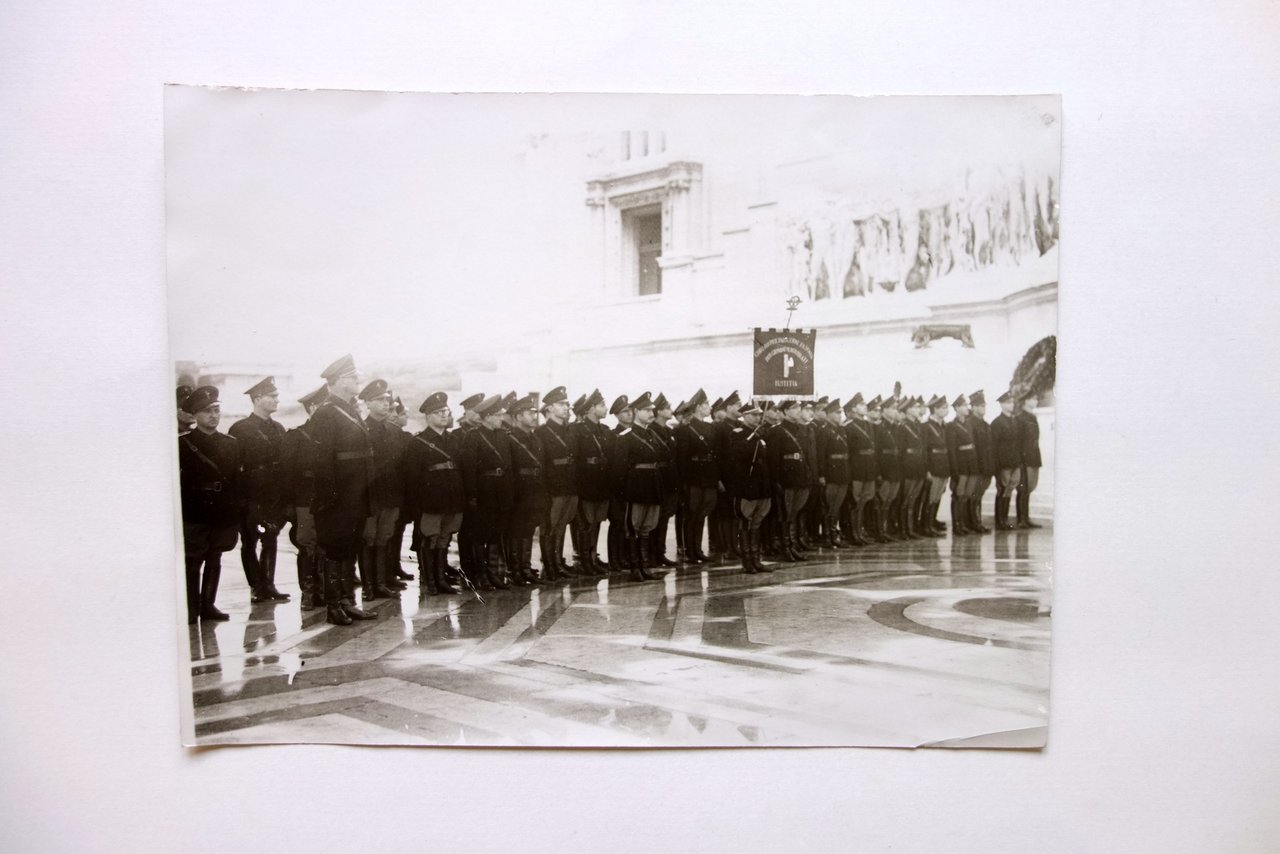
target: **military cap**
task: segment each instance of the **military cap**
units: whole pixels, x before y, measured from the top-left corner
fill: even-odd
[[[829,414],[835,414],[841,411],[842,408],[839,399],[835,399],[827,403],[823,410]]]
[[[495,415],[499,415],[506,411],[505,397],[495,395],[484,399],[473,408],[480,415],[484,417]]]
[[[508,412],[513,415],[517,414],[524,411],[537,411],[537,396],[534,392],[530,394],[514,401],[508,406]]]
[[[748,401],[743,407],[740,412],[741,415],[763,414],[763,409],[753,401]]]
[[[779,407],[784,412],[794,408],[801,407],[801,401],[794,399],[789,399],[782,401]]]
[[[830,401],[829,397],[826,395],[824,395],[815,401],[815,407],[823,407],[825,408]]]
[[[353,357],[349,354],[341,357],[328,366],[321,374],[322,378],[328,381],[357,373]]]
[[[665,398],[664,394],[660,392],[654,402],[654,408],[659,411],[672,408],[670,402]]]
[[[575,415],[580,415],[586,406],[587,402],[587,395],[583,394],[570,405],[571,410]]]
[[[707,401],[707,396],[704,390],[699,388],[688,401],[687,406],[691,411],[703,403]]]
[[[503,408],[509,410],[510,407],[518,398],[516,391],[512,390],[505,395],[502,399],[503,403]]]
[[[482,393],[476,393],[462,400],[459,405],[464,410],[470,410],[474,409],[485,399],[485,395]]]
[[[405,414],[406,409],[400,397],[396,396],[393,403],[393,411],[399,414]]]
[[[860,405],[865,403],[865,401],[862,394],[859,392],[854,395],[849,401],[848,406],[855,406]]]
[[[587,398],[584,406],[587,410],[606,401],[598,388],[597,387]]]
[[[328,395],[328,390],[326,384],[321,386],[298,399],[298,402],[305,407],[316,405],[322,402]]]
[[[878,410],[882,408],[883,404],[881,397],[878,395],[871,400],[866,402],[866,405],[869,410]]]
[[[626,395],[620,395],[614,402],[610,408],[609,413],[615,416],[627,409],[632,408]]]
[[[387,383],[381,379],[375,379],[366,385],[364,389],[360,391],[358,396],[360,400],[369,401],[385,397],[391,397],[391,392]]]
[[[192,415],[219,404],[219,393],[217,388],[210,385],[198,387],[187,396],[181,405],[182,410]]]
[[[1010,391],[1006,391],[998,397],[997,402],[1002,403],[1016,401],[1016,396]]]
[[[681,416],[685,414],[688,409],[688,401],[682,401],[673,408],[673,414],[677,416]]]
[[[967,405],[969,402],[964,394],[960,394],[952,403],[953,407],[958,407],[963,405]]]
[[[245,391],[244,393],[252,399],[261,396],[273,394],[277,394],[278,390],[275,384],[273,376],[268,376]]]
[[[883,401],[882,406],[883,409],[888,409],[901,410],[901,401],[897,398],[892,398],[892,397]]]
[[[647,391],[643,393],[631,403],[631,408],[634,410],[651,409],[655,408],[655,404]]]
[[[928,404],[929,409],[947,408],[948,404],[945,398],[941,395],[934,395],[930,400]]]
[[[845,404],[843,408],[846,413],[853,413],[856,408],[856,403],[855,399],[851,398]]]
[[[542,405],[545,406],[556,403],[568,402],[568,396],[565,386],[557,386],[545,394],[542,398]]]
[[[985,405],[986,401],[985,400],[984,391],[980,389],[974,392],[970,396],[970,403],[973,405]]]
[[[179,407],[189,395],[194,391],[194,387],[184,384],[176,386],[176,402]]]
[[[724,400],[721,398],[717,398],[711,405],[711,412],[722,411],[725,407]]]
[[[446,393],[442,392],[435,392],[426,398],[419,408],[419,412],[427,414],[446,408],[448,405],[448,399]]]
[[[723,404],[725,408],[730,406],[741,405],[741,400],[738,391],[734,390],[731,394],[724,399]]]

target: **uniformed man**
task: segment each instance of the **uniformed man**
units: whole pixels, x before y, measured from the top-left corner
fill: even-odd
[[[951,475],[952,498],[951,503],[951,528],[953,536],[975,533],[968,525],[969,505],[977,479],[979,465],[976,447],[969,423],[970,405],[965,395],[961,394],[951,403],[955,410],[955,416],[946,426],[948,452]]]
[[[183,410],[194,418],[194,429],[178,438],[188,620],[189,625],[201,620],[218,621],[229,619],[215,604],[221,569],[221,554],[235,547],[240,512],[237,488],[240,476],[239,442],[217,431],[220,418],[218,391],[214,386],[200,386],[186,396],[182,404]]]
[[[822,545],[831,548],[845,548],[850,545],[842,535],[840,522],[843,507],[848,495],[851,479],[848,448],[846,434],[843,428],[843,410],[837,398],[826,403],[823,412],[824,416],[817,433],[819,479],[823,490],[824,529]]]
[[[983,524],[981,511],[984,494],[996,472],[995,454],[991,439],[990,425],[985,420],[986,404],[983,390],[977,390],[970,395],[971,412],[968,422],[973,436],[978,459],[978,470],[973,488],[973,495],[969,505],[969,515],[967,519],[970,528],[980,533],[989,533],[991,529]]]
[[[511,439],[502,426],[505,411],[502,397],[493,396],[476,405],[476,411],[481,417],[481,426],[466,433],[463,452],[463,474],[467,498],[467,515],[473,522],[473,563],[475,575],[473,582],[479,590],[508,589],[507,585],[495,568],[494,555],[507,528],[514,497],[514,487]]]
[[[623,484],[616,476],[616,466],[611,459],[610,464],[612,490],[608,514],[609,528],[607,538],[609,562],[613,570],[618,572],[631,571],[634,556],[627,542],[629,528],[626,518],[626,502],[623,496]],[[608,412],[614,417],[616,423],[612,431],[615,441],[624,431],[629,430],[634,421],[634,412],[626,395],[620,395],[613,403]],[[610,444],[609,453],[616,453],[617,445],[616,441]]]
[[[872,521],[871,534],[874,540],[881,543],[893,542],[898,539],[889,524],[890,506],[901,487],[901,470],[894,430],[885,418],[886,403],[878,396],[868,403],[868,419],[872,429],[875,443],[877,478],[876,491],[870,512]]]
[[[574,522],[577,531],[578,547],[585,568],[595,575],[604,575],[609,567],[597,553],[600,527],[608,517],[613,488],[607,451],[615,438],[613,432],[601,422],[607,412],[605,401],[599,390],[595,389],[585,400],[581,408],[581,419],[572,432],[575,450],[576,478],[579,499],[577,515]]]
[[[384,577],[394,581],[406,582],[415,580],[413,574],[404,572],[401,561],[404,533],[407,527],[413,520],[405,499],[402,503],[399,515],[386,548],[387,572]],[[406,430],[409,418],[407,410],[400,396],[395,396],[387,422],[391,429],[390,436],[399,447],[398,456],[401,460],[411,436]]]
[[[845,426],[845,433],[850,455],[850,540],[858,545],[867,545],[873,536],[868,526],[868,516],[876,496],[878,471],[876,452],[875,427],[869,420],[869,408],[861,393],[856,393],[850,401],[851,417]]]
[[[945,533],[946,528],[938,522],[936,517],[942,496],[952,475],[947,440],[947,429],[944,421],[948,407],[946,399],[940,395],[935,395],[929,402],[930,418],[924,428],[929,490],[922,520],[922,532],[929,536],[938,537]]]
[[[353,619],[374,619],[375,615],[355,605],[355,562],[363,544],[366,521],[369,515],[369,493],[373,455],[367,429],[355,404],[359,378],[352,357],[346,354],[326,368],[321,375],[326,381],[327,397],[311,418],[311,435],[317,443],[314,472],[315,495],[312,505],[316,523],[318,548],[323,556],[324,587],[328,622],[348,626]]]
[[[323,576],[321,569],[315,521],[312,506],[314,495],[314,469],[317,444],[312,434],[311,418],[327,395],[327,386],[322,386],[298,399],[309,420],[285,433],[281,454],[282,498],[291,522],[289,536],[297,552],[296,563],[303,611],[324,607]]]
[[[1038,397],[1035,391],[1030,391],[1023,397],[1018,417],[1021,454],[1021,473],[1016,495],[1017,527],[1025,529],[1041,528],[1031,520],[1029,510],[1031,493],[1037,488],[1042,459],[1039,443],[1040,427],[1035,411],[1038,406]]]
[[[359,562],[364,602],[379,598],[394,598],[404,587],[403,583],[390,577],[390,565],[386,552],[400,514],[400,506],[403,501],[403,484],[399,456],[403,450],[395,435],[396,429],[389,420],[393,402],[393,396],[385,380],[374,379],[358,394],[368,412],[364,422],[373,454],[369,493],[369,514],[366,519]]]
[[[794,562],[806,560],[798,550],[798,521],[810,494],[811,464],[806,455],[806,444],[802,433],[800,400],[785,400],[781,405],[783,421],[768,434],[769,468],[774,484],[774,497],[778,505],[782,553],[786,559]]]
[[[783,516],[780,497],[775,493],[772,497],[770,508],[762,526],[762,552],[764,556],[773,559],[787,560],[783,537],[784,527],[781,520]],[[762,437],[769,441],[774,431],[779,429],[783,419],[780,401],[766,401],[762,407],[764,411],[762,425],[760,429]],[[771,481],[776,479],[771,471]]]
[[[452,536],[461,530],[466,499],[461,467],[462,436],[446,429],[452,417],[445,392],[435,392],[427,397],[419,407],[426,419],[426,427],[411,438],[405,449],[404,462],[406,501],[415,524],[414,540],[420,567],[420,597],[458,593],[446,577],[448,547]]]
[[[539,582],[531,565],[534,531],[542,527],[542,546],[543,582],[556,581],[561,573],[561,561],[557,561],[553,546],[547,544],[555,538],[545,529],[551,517],[549,492],[554,455],[543,445],[544,427],[537,427],[537,395],[531,394],[515,401],[509,410],[514,425],[509,434],[511,446],[513,474],[513,501],[505,536],[505,561],[512,583],[531,586]],[[563,387],[548,394],[563,398]]]
[[[584,559],[578,541],[574,541],[574,563],[571,568],[564,563],[564,544],[567,528],[577,515],[578,495],[575,449],[575,439],[568,423],[569,409],[568,396],[564,386],[556,386],[542,398],[542,410],[547,422],[535,429],[540,444],[547,497],[545,517],[539,520],[540,544],[544,573],[551,567],[552,578],[562,575],[570,577],[590,575],[589,562]]]
[[[469,578],[479,579],[479,574],[474,563],[476,549],[469,522],[475,518],[475,514],[464,514],[461,528],[457,535],[461,571]],[[462,440],[473,430],[480,426],[481,418],[476,409],[487,397],[482,393],[476,393],[462,400],[459,405],[462,410],[454,430],[460,438],[459,449],[465,444]]]
[[[659,440],[660,452],[659,470],[662,481],[662,498],[658,523],[650,534],[652,563],[658,567],[674,567],[678,565],[666,556],[665,552],[670,520],[675,513],[679,503],[679,479],[674,432],[669,424],[673,414],[671,405],[662,392],[654,399],[655,417],[649,431]]]
[[[725,492],[724,477],[720,470],[721,454],[717,450],[718,437],[714,426],[707,421],[711,407],[704,390],[699,388],[686,405],[693,413],[688,423],[676,429],[677,467],[683,480],[685,527],[683,538],[686,562],[692,564],[705,563],[710,559],[702,549],[703,526],[715,508],[719,496]]]
[[[186,384],[181,384],[176,387],[176,398],[177,412],[176,417],[178,434],[182,435],[194,429],[195,417],[183,409],[182,405],[188,396],[194,391],[194,387]]]
[[[926,450],[921,419],[925,408],[923,398],[914,397],[904,400],[902,417],[898,425],[899,445],[903,478],[902,493],[898,515],[900,528],[907,538],[917,538],[925,535],[918,528],[921,498],[927,473]]]
[[[996,468],[996,488],[995,525],[998,530],[1014,530],[1017,526],[1008,520],[1011,498],[1020,482],[1021,474],[1021,458],[1020,423],[1016,415],[1017,399],[1011,391],[1006,391],[997,399],[1002,412],[991,423],[991,442]]]
[[[726,475],[728,494],[732,496],[741,529],[743,568],[749,573],[769,572],[773,568],[762,563],[762,526],[771,509],[773,488],[768,461],[768,449],[762,428],[763,409],[753,403],[740,411],[741,424],[733,429],[728,471]]]
[[[286,429],[271,417],[280,403],[273,377],[267,377],[244,392],[249,396],[253,410],[250,415],[233,423],[227,433],[240,443],[241,479],[240,488],[242,507],[240,526],[241,561],[253,602],[288,601],[290,597],[276,589],[274,582],[279,532],[285,521],[281,491],[280,456]]]
[[[818,467],[815,402],[810,400],[802,400],[801,404],[800,417],[800,436],[805,445],[806,463],[809,469],[809,497],[801,514],[797,520],[797,548],[804,551],[816,550],[817,546],[816,540],[819,534],[817,521],[821,519],[822,484],[820,483]]]
[[[621,485],[621,495],[625,502],[624,518],[626,527],[621,547],[623,553],[631,553],[631,578],[637,581],[654,580],[659,576],[651,573],[651,542],[649,536],[657,524],[661,509],[662,483],[659,465],[661,458],[660,441],[649,429],[654,417],[654,405],[647,393],[642,393],[630,406],[634,416],[632,424],[619,432],[611,462],[615,481]]]

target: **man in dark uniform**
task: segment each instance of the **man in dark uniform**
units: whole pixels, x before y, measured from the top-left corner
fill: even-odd
[[[374,619],[375,615],[355,606],[355,562],[363,543],[365,526],[369,513],[369,492],[373,458],[368,432],[355,404],[358,377],[352,356],[346,354],[321,372],[327,384],[327,398],[312,416],[310,432],[317,445],[314,472],[315,493],[313,503],[319,549],[323,556],[324,585],[328,622],[348,626],[353,619]]]
[[[970,395],[971,413],[967,423],[973,436],[978,459],[978,470],[973,488],[973,494],[969,506],[970,513],[967,519],[970,528],[982,534],[989,533],[991,529],[986,527],[982,521],[982,503],[984,495],[996,471],[994,449],[992,445],[990,425],[985,421],[986,404],[983,390],[979,390]]]
[[[868,529],[867,518],[876,495],[878,470],[876,455],[875,427],[868,419],[869,409],[861,393],[856,393],[850,402],[852,409],[851,417],[844,427],[850,455],[850,538],[855,544],[864,545],[869,543],[873,535]]]
[[[240,495],[242,506],[240,525],[241,561],[253,602],[288,601],[290,597],[275,588],[274,580],[279,532],[285,521],[281,494],[280,457],[285,428],[271,417],[280,403],[273,377],[267,377],[245,392],[249,397],[254,411],[250,415],[232,424],[227,433],[240,443],[241,468]]]
[[[816,540],[818,532],[815,522],[815,506],[820,504],[822,497],[822,490],[819,480],[815,415],[815,403],[804,399],[801,403],[799,422],[800,426],[800,437],[805,446],[805,457],[809,472],[809,498],[796,522],[796,537],[797,549],[803,551],[811,551],[817,548]],[[817,518],[821,518],[821,508],[817,506]]]
[[[687,514],[687,499],[685,479],[684,475],[681,471],[679,460],[680,454],[678,432],[688,424],[689,418],[686,408],[688,402],[682,401],[672,409],[674,423],[670,424],[673,437],[676,443],[676,475],[678,490],[674,520],[676,547],[675,561],[679,563],[687,562],[687,556],[684,542]]]
[[[571,432],[575,448],[576,478],[579,499],[577,516],[573,522],[577,531],[578,546],[585,568],[597,575],[604,575],[608,567],[599,557],[597,552],[600,527],[608,517],[613,488],[608,462],[608,450],[615,437],[612,431],[600,422],[606,412],[605,401],[597,388],[586,399],[581,408],[581,419]]]
[[[741,424],[733,429],[727,476],[727,494],[732,496],[741,529],[740,537],[744,570],[749,573],[770,572],[772,568],[762,563],[762,526],[771,509],[773,487],[768,464],[768,447],[761,428],[763,411],[753,403],[741,411]]]
[[[575,441],[568,423],[569,407],[565,386],[556,386],[542,398],[542,411],[547,421],[535,430],[540,445],[547,497],[545,517],[537,522],[541,528],[540,547],[544,572],[550,571],[552,580],[561,575],[572,577],[590,574],[589,563],[583,559],[579,544],[574,540],[574,566],[569,568],[564,561],[564,543],[567,526],[575,519],[579,500],[574,447]]]
[[[623,483],[616,478],[616,469],[611,460],[610,465],[612,490],[608,514],[609,528],[607,536],[607,544],[610,564],[615,572],[631,571],[633,555],[627,546],[628,528],[626,520],[626,502],[623,496]],[[616,439],[634,423],[634,412],[626,395],[620,395],[609,408],[609,414],[615,417],[616,423],[612,430],[615,441],[608,449],[611,454],[617,450]]]
[[[551,499],[549,492],[554,454],[544,447],[542,438],[545,427],[537,427],[537,396],[532,394],[514,401],[509,412],[514,423],[509,435],[512,457],[513,501],[504,541],[505,561],[512,583],[532,586],[539,581],[532,569],[532,546],[535,529],[549,524]],[[548,546],[548,539],[554,540],[544,527],[542,541],[543,582],[558,580],[562,563]],[[562,397],[563,392],[562,387],[554,392],[548,396]]]
[[[823,491],[824,528],[822,545],[831,548],[845,548],[849,546],[841,533],[840,520],[851,482],[848,446],[842,418],[843,410],[838,399],[828,401],[824,408],[824,417],[818,428],[817,435],[819,476]]]
[[[1040,528],[1040,525],[1031,521],[1029,509],[1031,493],[1037,488],[1042,459],[1039,443],[1040,427],[1035,411],[1038,406],[1038,395],[1032,390],[1023,397],[1018,415],[1020,448],[1021,452],[1021,473],[1016,495],[1017,527],[1027,529]]]
[[[969,423],[970,404],[962,393],[953,402],[955,416],[946,426],[947,443],[951,477],[952,499],[951,503],[952,531],[953,536],[977,533],[968,526],[969,507],[977,477],[979,464],[976,448]]]
[[[778,504],[783,554],[786,559],[794,562],[806,560],[797,549],[799,518],[810,495],[811,463],[807,457],[801,422],[801,403],[797,400],[786,400],[781,405],[784,421],[768,433],[769,467],[774,483],[774,497]]]
[[[474,539],[472,535],[470,520],[474,520],[474,514],[464,513],[461,528],[457,535],[460,563],[462,571],[470,578],[478,578],[474,560],[476,552]],[[462,440],[473,430],[480,426],[481,419],[475,408],[485,400],[484,393],[476,393],[462,400],[459,405],[463,411],[452,431],[460,437],[459,450],[463,445]]]
[[[703,526],[716,506],[719,495],[725,491],[724,477],[720,470],[721,453],[718,448],[719,437],[714,426],[706,420],[710,413],[710,404],[703,389],[698,389],[687,404],[693,414],[688,423],[676,429],[677,467],[683,480],[685,516],[685,530],[683,536],[686,563],[697,564],[707,562],[709,558],[702,550]]]
[[[239,520],[238,484],[240,476],[239,442],[216,431],[221,416],[217,389],[212,386],[200,386],[186,396],[182,404],[183,410],[194,418],[194,429],[179,437],[179,461],[188,619],[190,625],[198,620],[219,621],[229,619],[215,604],[221,569],[221,554],[235,547]]]
[[[888,543],[899,539],[892,530],[890,508],[901,487],[902,476],[894,428],[885,419],[885,402],[878,396],[868,404],[869,420],[872,427],[875,443],[878,480],[875,499],[872,503],[872,536],[877,542]]]
[[[761,529],[763,555],[772,559],[787,560],[783,537],[784,527],[782,520],[784,515],[781,506],[781,499],[775,490],[771,498],[771,504]],[[764,412],[759,434],[767,441],[772,441],[771,437],[774,431],[779,430],[783,420],[781,402],[766,401],[763,407]],[[777,478],[770,471],[771,483]]]
[[[405,476],[406,501],[415,524],[414,540],[420,565],[420,598],[429,595],[454,594],[458,592],[445,577],[450,537],[461,529],[466,500],[461,467],[462,441],[459,433],[446,431],[451,415],[446,394],[437,391],[426,398],[419,408],[426,418],[426,428],[412,437],[406,446],[403,465]]]
[[[935,395],[929,402],[930,417],[923,430],[925,442],[928,476],[928,499],[924,509],[921,529],[926,535],[936,537],[944,535],[946,529],[936,518],[941,499],[952,473],[947,441],[947,429],[944,421],[948,406],[946,399],[940,395]]]
[[[404,587],[403,583],[390,577],[390,563],[386,556],[386,551],[400,514],[400,506],[403,502],[403,485],[399,456],[403,449],[394,433],[399,432],[389,421],[394,398],[385,381],[375,378],[358,395],[365,404],[368,414],[364,422],[373,454],[369,493],[369,514],[366,520],[359,562],[364,602],[379,598],[394,598]]]
[[[405,499],[401,505],[400,514],[395,524],[385,552],[387,564],[387,572],[384,577],[392,581],[408,582],[414,580],[414,576],[403,571],[401,560],[403,545],[404,533],[409,523],[413,521]],[[388,425],[392,428],[390,434],[394,442],[398,443],[400,447],[398,453],[401,459],[411,436],[405,429],[409,418],[407,410],[400,397],[396,396],[393,401],[392,408],[387,420]]]
[[[287,431],[282,444],[281,461],[281,474],[283,482],[283,502],[291,522],[289,536],[297,551],[296,563],[303,610],[312,610],[324,606],[323,579],[317,547],[317,536],[312,504],[314,493],[314,468],[317,445],[311,433],[311,417],[327,395],[327,386],[322,386],[299,399],[309,420],[300,426]]]
[[[611,461],[615,481],[621,485],[621,495],[625,502],[624,514],[626,533],[622,537],[622,550],[631,554],[631,578],[637,581],[654,580],[658,577],[648,571],[652,567],[650,534],[657,524],[661,509],[662,485],[659,465],[662,455],[659,441],[649,428],[654,418],[654,404],[644,392],[631,404],[633,423],[619,431]]]
[[[182,405],[190,394],[195,390],[193,386],[183,384],[176,387],[176,396],[177,412],[176,417],[178,434],[182,435],[194,429],[195,417],[183,409]]]
[[[921,420],[925,404],[921,398],[908,398],[903,403],[902,418],[897,426],[903,479],[902,484],[902,494],[898,515],[900,529],[907,538],[917,538],[925,535],[917,528],[922,491],[927,474],[926,451]]]
[[[1020,424],[1015,413],[1017,401],[1012,392],[1006,391],[997,399],[1002,411],[991,424],[991,442],[996,470],[996,490],[995,523],[997,530],[1014,530],[1017,526],[1008,520],[1011,498],[1020,482],[1021,466]]]
[[[675,514],[679,501],[679,477],[674,433],[669,425],[672,415],[671,403],[660,392],[654,401],[655,417],[650,427],[651,433],[659,440],[661,455],[659,466],[662,482],[662,498],[658,522],[650,536],[652,562],[657,567],[673,567],[678,565],[664,554],[671,516]]]
[[[481,426],[466,433],[463,450],[463,474],[467,498],[467,515],[473,519],[473,559],[476,587],[481,590],[507,589],[507,585],[494,569],[494,555],[507,528],[514,497],[514,488],[511,439],[502,427],[503,397],[493,396],[483,401],[475,407],[482,420]]]

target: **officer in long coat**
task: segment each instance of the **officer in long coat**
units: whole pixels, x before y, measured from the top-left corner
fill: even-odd
[[[233,423],[227,433],[240,443],[242,467],[240,489],[242,508],[240,523],[241,560],[246,579],[251,588],[251,602],[288,601],[290,597],[276,589],[274,582],[279,531],[286,520],[281,490],[280,458],[286,429],[271,417],[278,407],[279,399],[273,377],[267,377],[246,390],[254,410],[250,415]]]
[[[427,397],[419,407],[426,419],[426,427],[407,442],[403,459],[406,503],[415,525],[413,541],[417,550],[421,574],[420,597],[458,593],[445,576],[450,538],[461,530],[466,500],[461,464],[463,454],[461,434],[447,430],[451,415],[445,392],[435,392]]]
[[[654,417],[654,405],[647,393],[643,393],[629,405],[634,415],[633,423],[619,432],[611,462],[614,477],[625,504],[624,518],[626,527],[622,540],[622,551],[630,553],[632,579],[640,581],[657,579],[649,571],[652,566],[649,536],[656,526],[660,515],[663,489],[659,464],[662,460],[661,442],[649,429]]]
[[[355,563],[364,542],[365,525],[370,514],[369,490],[373,472],[373,452],[367,429],[355,404],[358,376],[352,356],[346,354],[321,372],[327,384],[327,397],[311,418],[311,433],[316,443],[313,510],[316,524],[318,549],[322,552],[327,619],[332,623],[348,626],[353,619],[374,619],[376,615],[355,605]]]
[[[311,417],[327,395],[327,386],[322,386],[298,399],[308,417],[305,423],[286,432],[281,451],[282,499],[291,522],[289,536],[297,551],[296,562],[299,586],[302,594],[301,609],[310,610],[324,606],[323,586],[315,520],[312,508],[314,493],[314,469],[317,444],[312,434]]]
[[[1016,497],[1017,528],[1040,528],[1040,525],[1031,521],[1029,509],[1031,493],[1037,488],[1042,459],[1039,443],[1040,429],[1035,410],[1038,406],[1038,397],[1033,390],[1023,397],[1018,415],[1020,447],[1021,451],[1021,475]]]
[[[178,438],[181,506],[182,511],[188,623],[193,625],[197,620],[222,621],[229,617],[215,606],[221,570],[221,554],[235,547],[239,521],[238,485],[240,477],[239,442],[216,431],[221,416],[216,386],[200,386],[187,395],[182,404],[183,410],[193,417],[194,429]]]
[[[996,491],[995,522],[997,530],[1013,530],[1016,526],[1008,520],[1011,498],[1020,482],[1022,451],[1020,439],[1020,423],[1016,415],[1017,399],[1011,391],[1006,391],[997,399],[1002,412],[992,421],[990,435],[996,471]]]
[[[493,396],[477,405],[476,410],[481,417],[481,426],[466,433],[463,451],[463,474],[467,497],[467,515],[473,522],[473,565],[475,569],[475,586],[479,589],[507,589],[508,585],[497,572],[494,563],[495,554],[506,531],[514,497],[512,450],[508,433],[502,427],[502,417],[505,413],[504,398]]]

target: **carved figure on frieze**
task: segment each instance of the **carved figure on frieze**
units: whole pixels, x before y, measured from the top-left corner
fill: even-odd
[[[916,349],[926,348],[932,341],[942,338],[953,338],[959,341],[966,348],[975,348],[970,325],[966,324],[927,324],[916,327],[912,333],[912,339]]]

